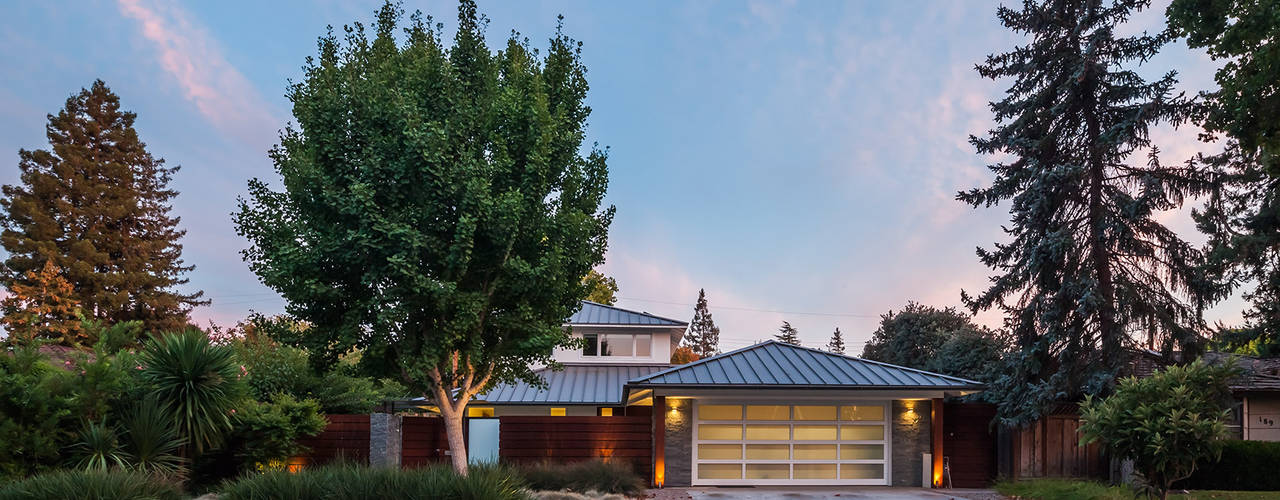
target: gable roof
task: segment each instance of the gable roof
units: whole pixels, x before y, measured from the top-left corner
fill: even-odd
[[[770,340],[765,342],[630,380],[628,386],[632,388],[710,386],[718,387],[753,386],[824,388],[929,389],[981,389],[985,385],[976,381],[842,355]]]
[[[586,364],[564,364],[563,370],[557,371],[545,368],[534,371],[547,385],[544,389],[524,382],[497,385],[485,394],[477,396],[474,404],[585,404],[616,405],[621,398],[623,387],[628,380],[670,368],[671,364],[628,364],[624,365]]]
[[[684,327],[689,323],[661,317],[644,312],[631,311],[613,306],[583,300],[581,308],[565,322],[571,325],[659,326]]]

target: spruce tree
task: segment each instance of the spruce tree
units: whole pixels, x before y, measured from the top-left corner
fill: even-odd
[[[101,80],[67,99],[65,107],[56,116],[49,115],[46,133],[51,149],[19,152],[20,184],[3,186],[0,243],[9,254],[0,281],[11,290],[18,286],[36,286],[29,273],[52,261],[73,288],[74,298],[86,316],[112,323],[139,320],[151,331],[179,329],[187,325],[189,309],[201,302],[202,292],[180,293],[173,288],[188,282],[183,275],[193,269],[181,260],[179,218],[170,216],[170,202],[178,193],[167,186],[179,167],[166,167],[163,160],[150,156],[133,127],[136,114],[121,110],[119,99]]]
[[[828,351],[838,354],[845,354],[845,346],[840,329],[837,327],[834,331],[831,339],[827,345]]]
[[[9,335],[9,340],[20,344],[29,345],[38,340],[51,341],[70,346],[78,345],[88,340],[79,317],[79,306],[73,297],[73,287],[62,276],[59,268],[49,259],[39,271],[30,270],[25,273],[23,282],[15,282],[10,289],[10,295],[0,301],[0,307],[4,314],[0,320]]]
[[[1189,115],[1187,100],[1174,93],[1175,75],[1172,71],[1149,83],[1131,69],[1150,58],[1173,37],[1169,32],[1118,37],[1115,30],[1139,9],[1149,6],[1146,0],[1087,1],[1047,0],[1025,2],[1020,11],[1001,6],[997,13],[1004,26],[1028,38],[1027,44],[990,57],[976,68],[983,78],[1013,80],[1004,98],[990,105],[998,125],[985,138],[971,137],[979,153],[1009,157],[990,166],[995,178],[989,187],[959,193],[958,199],[975,207],[991,207],[1008,200],[1012,221],[1004,228],[1011,240],[977,252],[981,261],[995,271],[991,286],[979,295],[962,297],[973,311],[1000,308],[1017,345],[1009,373],[996,383],[1002,417],[1011,423],[1033,420],[1052,402],[1110,390],[1126,361],[1126,348],[1137,339],[1168,351],[1179,348],[1192,354],[1199,348],[1203,323],[1193,291],[1201,285],[1195,266],[1200,253],[1155,219],[1154,213],[1178,208],[1184,199],[1201,194],[1211,188],[1204,175],[1194,169],[1161,165],[1148,130],[1157,123],[1180,123]]]
[[[708,304],[705,293],[705,289],[700,289],[694,312],[694,316],[683,339],[683,345],[687,347],[700,358],[704,358],[718,354],[719,329],[715,324],[709,311]]]
[[[779,333],[775,335],[775,339],[781,342],[798,346],[801,345],[800,341],[798,337],[798,332],[788,321],[784,321],[779,329]]]

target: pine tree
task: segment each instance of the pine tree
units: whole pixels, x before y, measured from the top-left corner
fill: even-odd
[[[800,341],[798,337],[798,332],[788,321],[784,321],[782,325],[779,329],[779,333],[775,335],[775,339],[781,342],[798,346],[801,345]]]
[[[112,323],[141,320],[149,331],[182,329],[187,323],[191,307],[208,302],[199,300],[203,292],[184,294],[173,289],[188,282],[182,276],[194,268],[183,264],[179,240],[186,232],[178,229],[179,218],[169,216],[170,200],[178,194],[167,186],[178,167],[166,167],[163,160],[150,156],[133,127],[136,114],[120,110],[119,98],[100,80],[67,100],[64,109],[48,118],[46,133],[51,149],[19,152],[21,183],[3,187],[0,243],[9,254],[0,281],[5,287],[35,286],[28,271],[39,270],[48,260],[61,269],[85,315]]]
[[[709,311],[705,293],[705,289],[700,289],[694,312],[694,316],[686,333],[683,340],[683,345],[690,348],[700,359],[718,354],[719,329],[715,324]]]
[[[25,273],[24,282],[15,282],[10,290],[10,295],[0,301],[0,307],[5,315],[0,320],[8,332],[10,340],[30,346],[36,339],[53,341],[70,346],[77,345],[87,340],[78,315],[80,309],[73,296],[73,287],[61,275],[61,270],[49,259],[39,271],[30,270]]]
[[[845,346],[840,329],[838,327],[833,331],[832,337],[827,346],[829,351],[838,354],[845,354]]]
[[[1005,230],[1012,240],[978,252],[981,262],[998,272],[989,288],[978,296],[963,295],[972,311],[1001,308],[1017,345],[1010,373],[997,384],[1002,417],[1011,422],[1028,422],[1054,401],[1110,390],[1127,359],[1125,348],[1139,335],[1168,351],[1178,348],[1193,354],[1199,348],[1203,323],[1193,291],[1200,285],[1195,268],[1200,253],[1152,217],[1156,212],[1178,208],[1184,199],[1204,193],[1211,187],[1200,171],[1162,166],[1147,132],[1155,123],[1181,123],[1189,113],[1187,99],[1173,93],[1175,74],[1171,72],[1150,83],[1128,68],[1151,58],[1173,36],[1168,32],[1120,37],[1114,31],[1136,11],[1149,5],[1145,0],[1088,1],[1048,0],[1024,3],[1021,11],[1000,7],[997,15],[1006,27],[1027,37],[1029,44],[990,57],[976,69],[987,79],[1013,78],[1005,98],[991,104],[998,126],[985,138],[970,138],[980,154],[1004,154],[1012,159],[989,166],[996,176],[990,187],[959,193],[958,199],[975,207],[991,207],[1008,200],[1012,219]],[[1133,158],[1139,152],[1147,153],[1147,161]]]

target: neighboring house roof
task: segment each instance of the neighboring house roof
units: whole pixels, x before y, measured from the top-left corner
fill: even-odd
[[[546,381],[546,388],[540,388],[524,382],[497,385],[486,394],[478,396],[475,404],[517,404],[586,404],[615,405],[621,400],[623,387],[628,380],[670,368],[671,364],[633,364],[619,365],[597,364],[565,364],[561,372],[545,368],[534,371]]]
[[[581,309],[568,319],[566,323],[572,325],[659,326],[682,327],[688,326],[686,322],[661,317],[644,312],[638,312],[584,300]]]
[[[1269,392],[1280,391],[1280,359],[1274,358],[1263,358],[1215,352],[1208,352],[1203,356],[1211,362],[1216,362],[1231,359],[1242,369],[1241,375],[1232,380],[1229,384],[1233,391],[1255,392],[1264,391]]]
[[[762,386],[812,388],[943,389],[982,389],[984,384],[976,381],[842,355],[770,340],[765,342],[631,380],[627,385],[632,388],[708,386],[722,387],[745,386]]]

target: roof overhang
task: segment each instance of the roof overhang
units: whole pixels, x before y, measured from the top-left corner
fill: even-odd
[[[931,399],[962,396],[980,392],[986,388],[982,385],[941,387],[933,386],[842,386],[820,385],[720,385],[692,384],[628,384],[624,387],[622,405],[633,404],[655,396],[703,398],[730,398],[743,400],[784,398],[791,399],[840,399],[845,400],[868,399]]]

